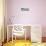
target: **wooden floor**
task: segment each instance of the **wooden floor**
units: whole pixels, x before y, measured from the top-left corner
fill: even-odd
[[[46,46],[46,37],[42,37],[42,41],[43,43],[38,44],[40,43],[31,43],[31,41],[26,40],[28,41],[20,40],[16,40],[15,42],[15,39],[12,43],[12,41],[7,42],[9,43],[4,42],[6,43],[2,46]]]
[[[14,42],[10,41],[9,42],[4,44],[3,46],[46,46],[46,43],[31,43],[30,41],[18,40],[14,41],[16,40],[12,41]]]
[[[2,46],[31,46],[31,42],[29,41],[20,40],[16,40],[16,41],[11,42],[13,41],[11,41],[7,43],[6,43]]]

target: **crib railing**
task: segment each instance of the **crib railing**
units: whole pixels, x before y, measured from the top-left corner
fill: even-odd
[[[32,40],[30,39],[31,38],[31,26],[27,26],[27,25],[9,25],[7,26],[7,43],[9,40],[10,37],[12,38],[12,43],[13,43],[14,39],[15,38],[15,41],[17,40],[16,36],[21,37],[24,35],[25,42],[27,40],[28,37],[27,34],[30,35],[28,40]],[[29,29],[27,29],[28,27]],[[26,29],[27,29],[27,32]],[[24,27],[25,26],[25,28]],[[15,37],[14,37],[15,36]],[[21,39],[21,38],[20,38]]]

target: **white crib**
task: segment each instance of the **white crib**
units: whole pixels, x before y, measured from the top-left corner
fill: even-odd
[[[26,37],[28,36],[26,35],[26,28],[23,28],[23,26],[25,26],[26,27],[27,25],[17,25],[16,23],[15,25],[9,25],[7,26],[7,43],[9,41],[10,35],[13,35],[11,36],[12,37],[12,43],[14,39],[13,39],[15,35],[15,40],[16,40],[16,36],[20,37],[24,35],[24,38],[26,42]],[[12,27],[12,30],[9,30],[10,27]],[[30,28],[30,26],[29,27]],[[30,29],[29,29],[30,30]],[[31,32],[31,31],[30,31]],[[11,34],[10,34],[11,33]],[[29,34],[29,33],[28,33]],[[30,35],[31,35],[31,34]]]
[[[25,42],[27,40],[27,36],[29,36],[30,37],[29,40],[31,40],[31,42],[41,42],[41,38],[42,38],[42,30],[41,29],[42,29],[40,25],[30,25],[30,24],[29,25],[23,25],[23,24],[15,24],[15,25],[9,25],[7,26],[7,43],[8,42],[10,37],[9,37],[11,35],[12,38],[12,43],[14,39],[13,38],[15,36],[15,40],[16,40],[16,36],[23,36],[23,33],[25,38],[24,39],[25,39]],[[12,27],[12,30],[9,30],[10,27]],[[27,32],[28,34],[26,34],[26,31],[29,31]],[[20,28],[18,29],[18,28]],[[10,34],[10,33],[12,33]],[[30,34],[28,35],[28,34]],[[25,26],[25,27],[24,27]],[[23,27],[24,27],[24,28]],[[30,33],[29,32],[30,32]],[[29,35],[30,35],[30,36]]]

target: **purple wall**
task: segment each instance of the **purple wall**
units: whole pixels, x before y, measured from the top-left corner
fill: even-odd
[[[43,37],[46,36],[46,0],[7,0],[7,15],[8,17],[7,16],[8,24],[11,24],[11,21],[13,25],[13,23],[16,24],[38,24],[42,25]],[[21,11],[21,8],[29,8],[31,10],[27,11],[23,11],[25,12]],[[11,18],[9,20],[8,16],[9,17]]]

